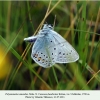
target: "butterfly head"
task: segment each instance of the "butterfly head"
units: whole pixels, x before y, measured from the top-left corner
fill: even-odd
[[[43,30],[47,30],[52,29],[54,28],[49,24],[44,24],[43,29]]]

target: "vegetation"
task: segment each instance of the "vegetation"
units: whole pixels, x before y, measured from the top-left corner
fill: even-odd
[[[57,1],[50,0],[46,1],[0,1],[0,89],[3,90],[99,90],[100,88],[100,33],[100,23],[99,25],[100,19],[100,2],[98,1],[78,1],[80,2],[74,1],[63,1],[59,0]],[[31,57],[31,48],[33,44],[28,43],[22,40],[26,37],[28,37],[37,34],[42,25],[47,22],[49,24],[53,24],[54,22],[55,16],[56,16],[56,18],[54,30],[56,31],[66,39],[75,49],[79,54],[80,57],[78,61],[74,63],[62,64],[55,64],[54,66],[45,69],[34,62]]]

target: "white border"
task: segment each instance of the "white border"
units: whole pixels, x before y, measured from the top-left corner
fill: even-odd
[[[69,91],[63,90],[58,90],[60,91],[56,90],[34,90],[36,91],[32,90],[34,91],[30,90],[22,90],[18,91],[20,90],[15,91],[14,89],[14,91],[10,90],[11,91],[7,90],[9,91],[2,90],[1,92],[0,90],[0,100],[42,100],[40,99],[47,100],[100,100],[100,91],[98,90],[94,91],[90,91],[84,90],[85,91],[81,90],[83,91],[77,90],[72,90],[74,91],[67,90]]]

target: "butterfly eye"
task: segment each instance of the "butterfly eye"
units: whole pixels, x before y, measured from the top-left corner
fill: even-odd
[[[51,25],[47,26],[51,29],[52,29],[52,26]]]

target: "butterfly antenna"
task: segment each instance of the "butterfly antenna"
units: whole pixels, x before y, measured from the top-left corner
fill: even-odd
[[[49,24],[47,22],[44,23]]]
[[[53,29],[55,27],[56,15],[55,16],[54,22],[53,25]]]

